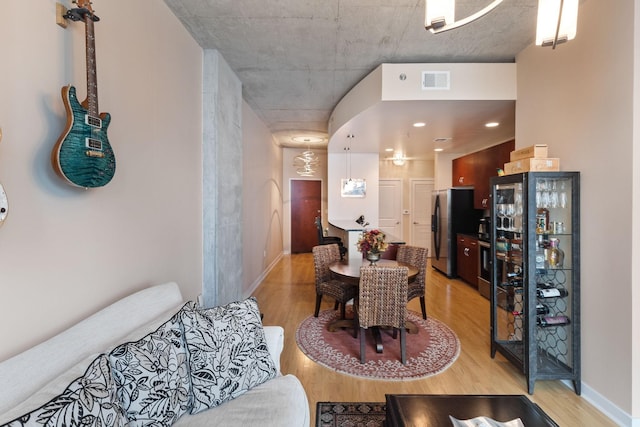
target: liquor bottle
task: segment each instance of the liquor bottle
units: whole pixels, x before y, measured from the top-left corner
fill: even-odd
[[[538,208],[536,215],[536,234],[544,234],[548,233],[549,225],[549,210],[546,208]]]
[[[550,246],[547,251],[547,261],[550,268],[560,268],[563,266],[564,256],[564,252],[559,246],[560,243],[558,238],[552,238],[548,240]]]
[[[538,298],[548,298],[565,297],[569,294],[566,289],[560,289],[552,287],[538,287],[536,293]]]
[[[537,324],[542,327],[560,326],[569,324],[570,322],[568,317],[563,315],[559,315],[555,316],[541,316],[537,317]]]
[[[538,234],[536,242],[535,265],[535,269],[546,269],[546,264],[545,249],[547,245],[542,234]]]
[[[523,279],[518,277],[514,278],[510,278],[508,281],[509,286],[520,287],[524,286],[523,285]]]

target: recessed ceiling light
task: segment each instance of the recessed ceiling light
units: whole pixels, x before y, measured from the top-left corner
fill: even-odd
[[[388,152],[392,152],[395,150],[392,148],[386,148],[385,151]]]
[[[292,140],[296,142],[303,143],[319,143],[324,141],[325,139],[321,137],[309,135],[299,135],[301,136],[296,136],[292,137]]]
[[[499,123],[497,122],[489,122],[485,124],[485,128],[486,127],[490,128],[499,126]]]
[[[447,137],[439,137],[434,139],[434,142],[439,143],[447,142],[451,140],[453,138]]]
[[[437,152],[441,152],[445,149],[441,148],[435,148],[434,151]]]
[[[422,122],[417,122],[413,124],[413,126],[419,128],[417,127],[422,127],[426,126],[426,123]]]

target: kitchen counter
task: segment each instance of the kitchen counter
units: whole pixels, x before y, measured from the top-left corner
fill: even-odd
[[[479,242],[491,243],[490,242],[490,237],[488,236],[480,236],[479,234],[463,233],[458,233],[458,235],[464,237],[477,240]]]
[[[362,259],[362,253],[358,252],[356,244],[364,228],[353,220],[345,220],[347,219],[340,220],[330,219],[328,222],[330,231],[329,235],[335,235],[340,237],[348,251],[347,255],[348,259]],[[370,224],[367,228],[371,228]]]
[[[328,220],[329,225],[347,232],[351,231],[355,231],[362,232],[363,227],[354,221],[356,220],[343,220]],[[367,228],[376,228],[368,224]]]

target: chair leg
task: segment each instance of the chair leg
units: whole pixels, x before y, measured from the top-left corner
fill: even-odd
[[[345,319],[346,317],[346,303],[343,302],[341,305],[341,319]]]
[[[425,320],[427,319],[426,310],[425,296],[420,296],[420,302],[423,318]]]
[[[336,300],[334,304],[334,310],[338,310],[340,303],[340,302]]]
[[[317,294],[316,298],[316,302],[314,314],[314,317],[318,317],[322,298],[322,294]]]
[[[343,260],[345,255],[346,255],[347,251],[347,249],[342,245],[340,245],[339,248],[340,256],[340,260]]]
[[[365,329],[361,327],[360,328],[360,363],[363,364],[365,363]]]
[[[403,365],[406,365],[406,329],[407,328],[404,327],[400,328],[400,336],[401,356],[401,361]]]
[[[356,338],[358,337],[358,331],[360,327],[359,322],[358,314],[357,299],[354,299],[353,316],[353,337]]]

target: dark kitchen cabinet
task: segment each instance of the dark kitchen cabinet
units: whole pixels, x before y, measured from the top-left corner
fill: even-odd
[[[459,277],[474,287],[477,287],[478,278],[478,243],[477,239],[466,235],[459,235],[457,237],[457,273]]]
[[[510,161],[510,153],[515,150],[515,140],[511,140],[480,151],[463,156],[452,161],[452,186],[456,187],[463,186],[474,186],[474,208],[479,209],[489,209],[489,202],[490,188],[489,181],[491,177],[497,176],[497,168],[504,169],[504,164]]]
[[[489,148],[481,151],[478,159],[476,162],[476,177],[474,187],[474,207],[477,209],[489,209],[490,183],[490,178],[498,175],[497,170],[504,168],[504,164],[510,161],[510,153],[515,150],[515,139]]]
[[[474,186],[475,182],[476,163],[477,159],[476,159],[475,153],[452,160],[452,187],[470,186]]]

